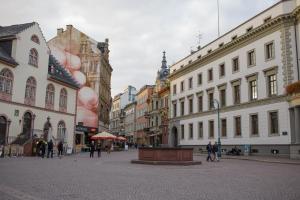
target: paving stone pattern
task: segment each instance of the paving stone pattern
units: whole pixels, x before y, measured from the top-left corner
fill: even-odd
[[[69,200],[73,199],[92,200],[160,200],[213,200],[217,199],[240,200],[269,200],[300,200],[300,165],[254,162],[245,160],[235,160],[225,159],[220,162],[206,162],[204,156],[195,156],[195,159],[202,161],[203,165],[187,166],[158,166],[135,164],[131,164],[129,160],[137,158],[137,151],[131,150],[127,152],[113,152],[109,155],[102,153],[102,157],[90,159],[88,153],[65,157],[61,159],[43,159],[35,157],[9,158],[0,159],[0,200]]]

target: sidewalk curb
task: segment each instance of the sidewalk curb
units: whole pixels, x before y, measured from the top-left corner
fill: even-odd
[[[226,157],[222,157],[222,159],[226,159],[241,160],[252,161],[259,162],[270,163],[283,164],[296,165],[300,165],[300,161],[299,163],[297,162],[291,162],[279,161],[273,160],[275,161],[269,160],[258,159],[244,158],[238,158]]]
[[[223,157],[222,155],[221,159],[225,159],[240,160],[252,161],[257,162],[271,163],[282,164],[296,165],[300,165],[300,162],[292,162],[286,161],[270,160],[261,159],[251,158],[235,157]],[[205,154],[201,155],[202,154],[194,154],[194,156],[206,156]]]

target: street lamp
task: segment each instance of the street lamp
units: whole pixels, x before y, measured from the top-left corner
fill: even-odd
[[[218,156],[220,159],[221,155],[221,147],[220,132],[220,104],[218,100],[216,99],[214,99],[213,102],[215,102],[217,105],[217,109],[216,107],[217,111],[218,125]]]

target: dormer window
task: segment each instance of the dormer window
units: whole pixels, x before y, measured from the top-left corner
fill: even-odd
[[[201,59],[201,55],[200,55],[196,58]]]
[[[219,44],[219,47],[222,47],[224,44],[224,42],[223,42]]]
[[[187,63],[191,64],[192,62],[192,60],[188,60],[190,61]]]
[[[38,53],[36,49],[32,48],[30,51],[29,56],[29,64],[37,67],[38,65]]]
[[[234,35],[232,38],[232,40],[235,40],[237,37],[237,35]]]
[[[208,54],[212,52],[212,50],[210,48],[207,52]]]
[[[31,40],[32,41],[38,44],[40,44],[40,43],[39,39],[37,35],[32,35]]]
[[[184,66],[185,65],[181,65],[180,68],[183,68]]]

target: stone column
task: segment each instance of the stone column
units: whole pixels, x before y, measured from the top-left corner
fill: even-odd
[[[295,109],[295,140],[296,138],[295,142],[296,144],[300,144],[300,106],[296,106]]]
[[[289,108],[290,120],[291,137],[291,144],[295,144],[296,140],[295,125],[295,108],[293,107],[291,108]]]

